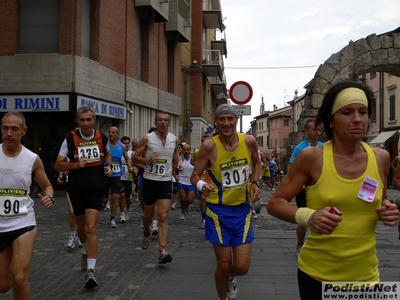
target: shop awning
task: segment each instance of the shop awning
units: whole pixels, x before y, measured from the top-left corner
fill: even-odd
[[[395,131],[386,131],[382,132],[369,143],[371,144],[380,144],[385,142],[394,135],[400,131],[397,130],[393,130]]]

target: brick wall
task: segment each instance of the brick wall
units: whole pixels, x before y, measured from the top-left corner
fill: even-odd
[[[1,0],[0,7],[0,51],[0,55],[13,55],[17,53],[18,47],[19,26],[18,19],[18,13],[19,9],[18,5],[18,1],[14,0]]]

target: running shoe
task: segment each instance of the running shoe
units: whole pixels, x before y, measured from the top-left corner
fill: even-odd
[[[92,288],[98,285],[97,279],[96,278],[94,274],[94,269],[88,269],[86,273],[85,280],[85,287],[88,288]]]
[[[187,201],[186,203],[186,207],[185,212],[188,213],[190,212],[190,205]]]
[[[75,241],[76,235],[71,233],[68,239],[67,246],[66,244],[67,248],[71,248],[69,249],[75,248]]]
[[[182,213],[180,219],[181,220],[185,220],[185,215],[186,214]]]
[[[158,261],[159,264],[163,264],[170,263],[172,260],[172,256],[164,249],[163,249],[159,256]]]
[[[114,219],[112,219],[111,218],[110,223],[111,228],[117,228],[117,227],[116,223]]]
[[[171,206],[171,207],[173,210],[177,209],[177,203],[173,203]]]
[[[259,219],[258,218],[257,213],[254,211],[252,212],[253,220]]]
[[[84,271],[88,270],[87,269],[87,255],[86,251],[82,250],[81,253],[82,253],[81,262],[81,269]]]
[[[148,248],[150,244],[150,240],[149,237],[143,236],[141,241],[141,245],[142,249],[146,249]]]
[[[154,221],[151,227],[151,233],[153,236],[157,236],[158,234],[158,227],[157,223],[154,223]]]
[[[126,221],[125,213],[121,213],[120,216],[120,223],[125,223]]]
[[[110,206],[109,202],[107,202],[104,208],[104,211],[109,210],[110,210]]]
[[[201,224],[201,226],[204,230],[205,224],[205,219],[202,219]]]
[[[234,277],[230,279],[228,285],[228,298],[229,300],[233,300],[237,298],[238,291],[237,286],[237,281]]]
[[[130,218],[129,214],[130,210],[128,209],[126,209],[125,212],[125,218],[127,222]]]
[[[82,248],[82,244],[78,236],[76,234],[75,239],[75,246],[79,248]]]

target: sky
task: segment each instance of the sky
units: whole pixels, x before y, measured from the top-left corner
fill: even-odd
[[[305,0],[246,0],[220,0],[222,9],[223,22],[226,27],[225,36],[227,43],[227,58],[223,57],[228,90],[236,81],[246,81],[253,88],[253,96],[248,104],[251,105],[251,116],[243,116],[242,123],[243,131],[247,131],[253,118],[260,114],[260,104],[263,96],[266,110],[272,110],[274,104],[279,108],[287,106],[286,102],[293,99],[295,89],[299,96],[305,93],[304,87],[314,76],[318,66],[322,64],[333,54],[338,52],[346,46],[350,40],[355,41],[374,33],[379,34],[393,30],[400,27],[400,0],[394,0],[321,0],[317,1]]]

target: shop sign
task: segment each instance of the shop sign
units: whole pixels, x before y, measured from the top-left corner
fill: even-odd
[[[69,111],[69,95],[60,94],[50,95],[0,95],[0,111],[9,111],[32,112],[48,112]]]
[[[81,106],[86,105],[91,106],[94,110],[97,116],[101,116],[113,118],[126,120],[126,107],[121,105],[116,104],[95,99],[88,97],[78,96],[77,103],[77,109]]]

